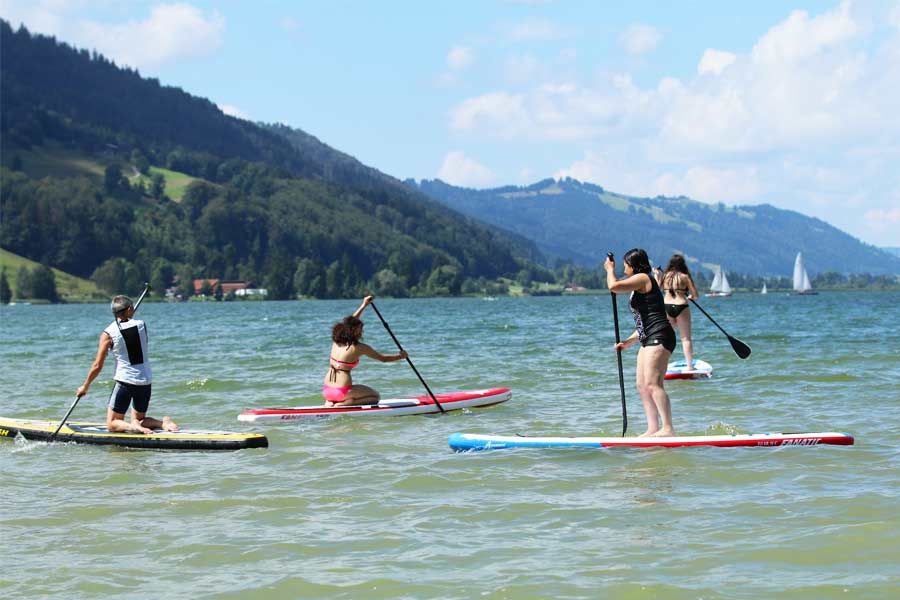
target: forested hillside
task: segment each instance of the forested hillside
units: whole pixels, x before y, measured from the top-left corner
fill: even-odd
[[[272,297],[348,297],[370,290],[388,295],[459,293],[463,287],[530,269],[541,254],[532,243],[464,216],[300,131],[279,126],[262,126],[225,115],[212,103],[115,65],[105,57],[0,22],[2,110],[0,114],[0,155],[2,162],[0,245],[27,258],[122,289],[131,289],[138,281],[202,278],[243,279],[268,287]],[[167,176],[190,181],[177,202],[166,193]]]
[[[674,252],[689,256],[694,267],[723,265],[729,271],[758,276],[791,276],[796,253],[802,251],[810,275],[832,271],[843,273],[900,274],[900,258],[882,250],[865,244],[823,221],[769,205],[749,206],[730,206],[697,202],[683,197],[636,198],[610,192],[598,186],[567,179],[562,181],[548,179],[529,186],[477,190],[455,187],[438,180],[407,183],[461,212],[508,229],[536,242],[547,255],[571,260],[586,265],[597,265],[609,250],[620,251],[637,246],[647,249],[654,263],[664,264]]]

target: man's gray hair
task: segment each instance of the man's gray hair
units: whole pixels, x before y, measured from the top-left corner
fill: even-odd
[[[123,312],[129,308],[133,307],[133,302],[129,297],[122,295],[116,295],[112,300],[110,306],[111,311],[114,315],[118,315]]]

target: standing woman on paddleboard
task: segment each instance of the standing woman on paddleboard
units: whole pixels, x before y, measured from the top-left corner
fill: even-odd
[[[691,334],[692,330],[691,312],[688,298],[698,298],[699,294],[683,256],[675,253],[670,259],[665,272],[659,281],[660,286],[665,294],[665,308],[669,322],[673,327],[678,329],[685,358],[687,369],[692,370],[693,351]]]
[[[382,362],[393,362],[405,359],[407,355],[404,350],[395,355],[383,355],[361,341],[363,333],[363,323],[359,318],[365,309],[373,300],[374,296],[366,296],[358,309],[351,315],[334,324],[332,331],[332,343],[329,368],[324,379],[323,394],[327,406],[348,406],[377,404],[380,398],[379,392],[368,386],[353,384],[350,371],[359,365],[360,357],[364,355]]]
[[[179,427],[166,415],[162,421],[146,416],[151,396],[151,369],[149,359],[147,327],[144,322],[133,318],[135,311],[134,303],[127,296],[119,295],[113,298],[110,307],[115,319],[100,335],[97,353],[84,382],[75,392],[78,398],[86,395],[91,384],[101,371],[108,353],[112,352],[116,360],[115,383],[109,399],[106,423],[109,432],[129,432],[151,434],[155,428],[173,432],[179,431]],[[131,406],[131,422],[125,420],[125,414]]]
[[[675,432],[672,423],[670,400],[663,387],[664,377],[669,359],[676,345],[675,334],[667,318],[662,294],[658,283],[653,276],[648,256],[643,249],[635,248],[625,253],[623,261],[626,278],[616,280],[614,261],[608,257],[604,264],[609,291],[616,293],[631,292],[629,304],[634,318],[636,329],[630,337],[614,346],[617,351],[622,351],[640,341],[641,345],[637,359],[636,384],[647,420],[647,431],[641,436],[674,436]]]

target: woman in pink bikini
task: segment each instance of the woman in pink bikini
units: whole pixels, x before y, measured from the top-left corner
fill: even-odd
[[[327,406],[348,406],[374,404],[378,403],[380,396],[378,392],[369,386],[353,384],[350,371],[359,365],[360,357],[364,355],[382,362],[393,362],[407,358],[405,350],[395,355],[383,355],[361,341],[363,330],[363,322],[358,318],[373,300],[374,296],[366,296],[358,309],[350,316],[346,317],[334,325],[332,331],[332,343],[329,368],[324,379],[323,394]]]

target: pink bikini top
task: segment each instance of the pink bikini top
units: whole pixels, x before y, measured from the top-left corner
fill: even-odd
[[[330,359],[330,365],[332,369],[340,371],[349,371],[358,366],[359,364],[359,360],[352,362],[341,361],[336,359],[332,356]]]

